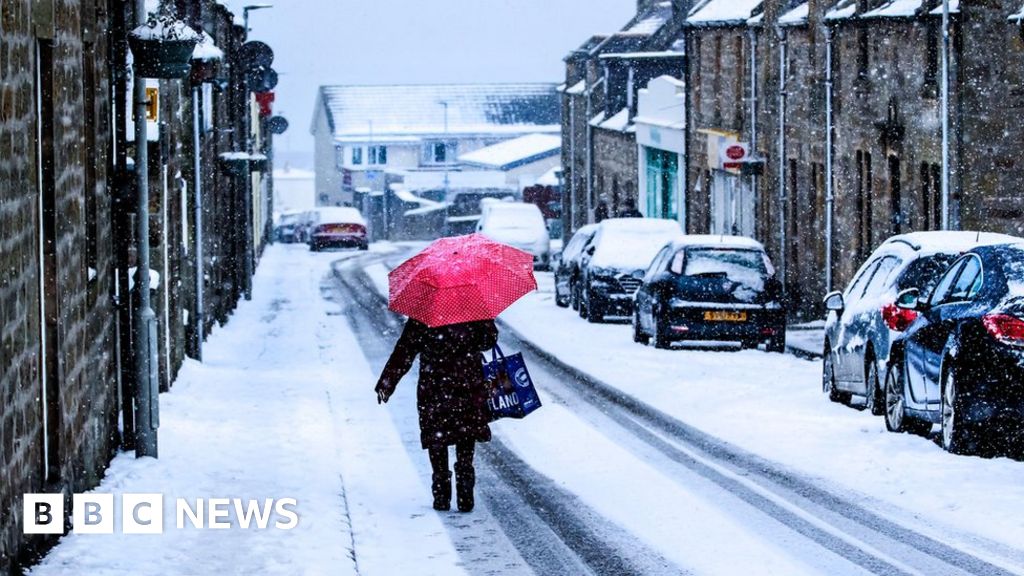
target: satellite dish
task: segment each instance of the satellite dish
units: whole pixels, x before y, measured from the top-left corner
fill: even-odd
[[[253,92],[268,92],[274,89],[278,82],[278,76],[275,70],[269,68],[257,68],[249,70],[247,74],[248,89]]]
[[[242,67],[249,71],[259,68],[269,69],[274,59],[274,53],[270,46],[260,41],[250,41],[245,43],[238,49],[237,56],[238,60]]]
[[[282,116],[272,116],[266,120],[266,128],[268,132],[276,135],[283,134],[289,128],[289,122]]]

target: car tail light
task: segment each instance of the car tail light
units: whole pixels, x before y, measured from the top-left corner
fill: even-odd
[[[1005,314],[987,314],[982,319],[983,323],[988,333],[1001,342],[1019,346],[1024,346],[1024,321],[1017,317]]]
[[[891,330],[899,332],[905,331],[918,317],[918,312],[911,310],[898,307],[895,303],[886,304],[882,309],[882,316],[885,323]]]

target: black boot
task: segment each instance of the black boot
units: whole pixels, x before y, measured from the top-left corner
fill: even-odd
[[[453,474],[449,471],[438,473],[434,473],[432,479],[433,509],[440,511],[447,511],[451,509],[452,486],[451,478]]]
[[[456,489],[457,507],[460,512],[469,512],[473,510],[474,506],[475,471],[471,463],[467,465],[460,462],[456,464],[456,480],[457,484]]]

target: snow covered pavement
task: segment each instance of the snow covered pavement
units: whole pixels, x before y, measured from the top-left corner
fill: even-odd
[[[458,574],[457,555],[439,519],[429,509],[423,486],[385,412],[377,407],[372,389],[374,379],[339,309],[320,296],[321,282],[331,263],[347,253],[310,254],[301,246],[271,246],[262,260],[255,281],[253,301],[243,302],[225,327],[215,330],[204,349],[205,363],[187,362],[170,392],[161,395],[160,458],[136,460],[130,452],[118,455],[96,493],[113,493],[117,503],[122,493],[160,493],[165,497],[164,532],[160,535],[123,535],[119,516],[113,535],[70,534],[30,573],[34,576],[207,575],[251,575]],[[232,514],[230,529],[177,529],[173,506],[176,498],[296,499],[299,522],[294,530],[243,528]]]

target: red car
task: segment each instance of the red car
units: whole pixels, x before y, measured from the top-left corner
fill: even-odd
[[[366,223],[361,214],[357,209],[349,207],[325,207],[318,210],[310,230],[309,241],[310,251],[317,251],[331,247],[356,247],[361,250],[368,250],[368,240]]]

